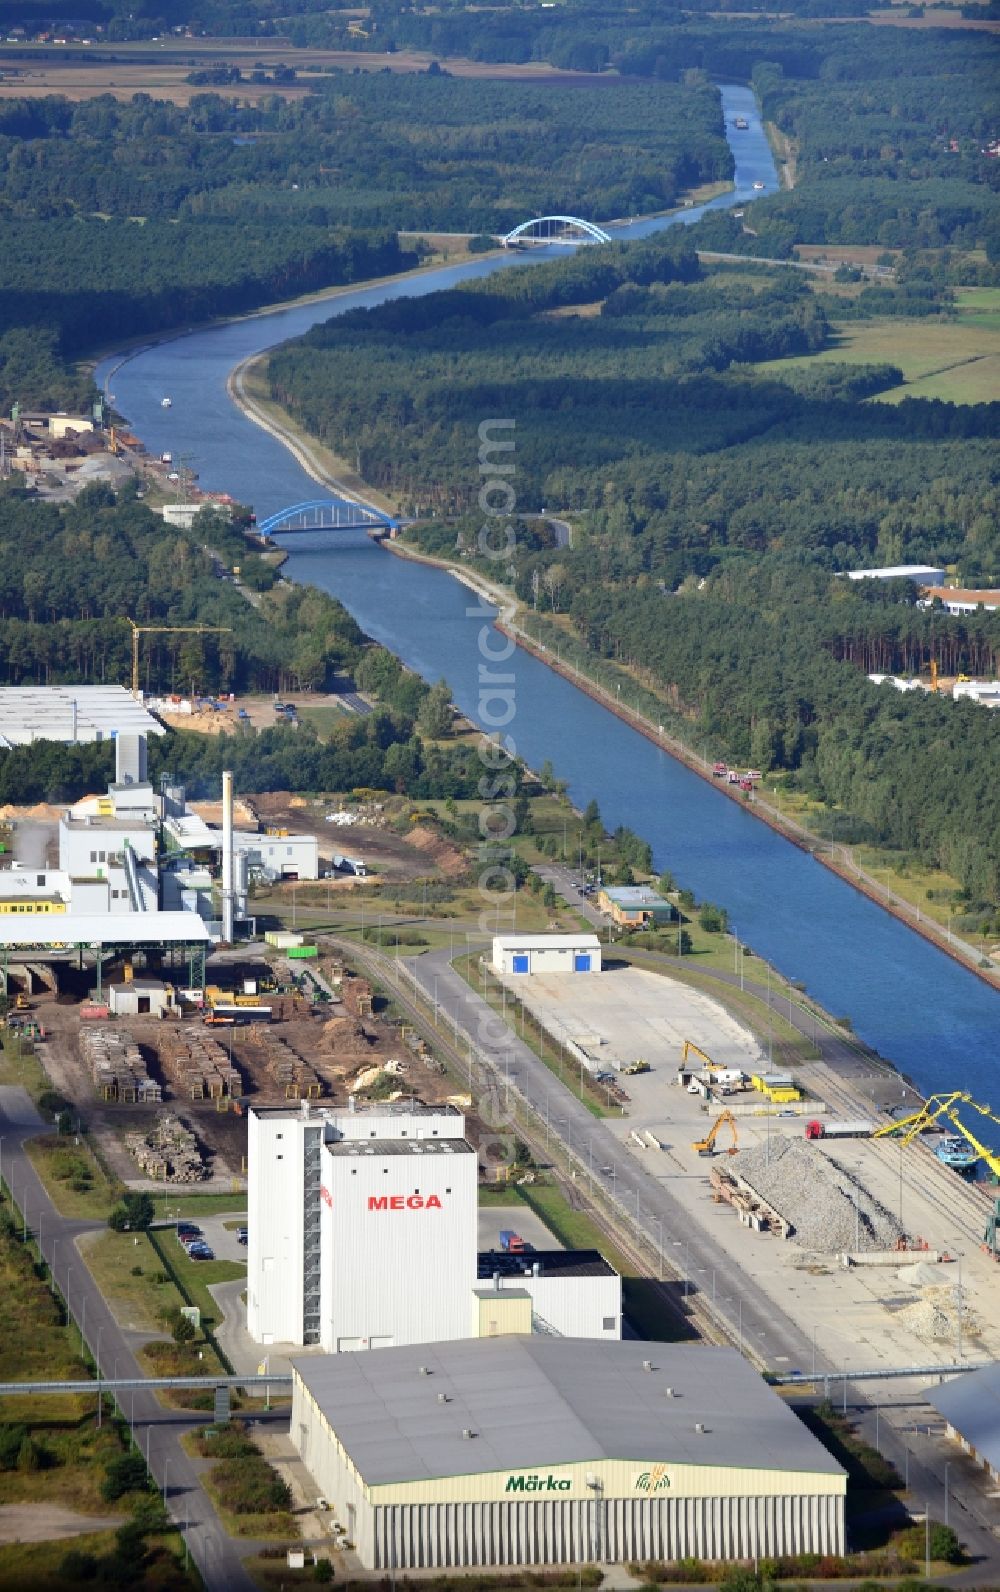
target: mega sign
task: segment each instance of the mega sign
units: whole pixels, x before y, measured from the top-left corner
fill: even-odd
[[[368,1196],[368,1211],[393,1211],[427,1209],[442,1209],[441,1199],[435,1193],[425,1197],[418,1194],[387,1196]]]
[[[536,1474],[508,1475],[505,1488],[506,1493],[568,1492],[573,1484],[569,1478],[557,1478],[550,1473],[546,1475]]]

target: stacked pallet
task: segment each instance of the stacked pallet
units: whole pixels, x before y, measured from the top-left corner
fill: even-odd
[[[129,1031],[104,1025],[80,1029],[80,1044],[82,1059],[91,1072],[95,1087],[104,1100],[125,1103],[158,1103],[161,1098],[161,1087],[149,1077],[145,1062],[138,1047]]]
[[[231,1062],[228,1051],[213,1038],[197,1031],[185,1030],[167,1030],[158,1041],[161,1063],[177,1084],[179,1089],[191,1100],[211,1099],[216,1100],[240,1095],[242,1091],[241,1075]]]
[[[262,1025],[256,1025],[248,1037],[264,1052],[264,1064],[268,1072],[282,1090],[287,1100],[319,1099],[324,1093],[324,1083],[313,1067],[294,1047]]]
[[[169,1113],[159,1115],[153,1129],[147,1133],[133,1132],[125,1135],[126,1147],[135,1158],[141,1169],[149,1178],[164,1182],[189,1183],[203,1180],[208,1174],[194,1135],[177,1117]]]

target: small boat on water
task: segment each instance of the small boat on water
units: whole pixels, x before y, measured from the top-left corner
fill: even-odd
[[[749,122],[747,118],[743,116],[736,116],[733,120],[733,125],[736,130],[749,130]]]
[[[762,191],[766,188],[764,182],[760,181],[757,181],[752,184],[753,189],[756,191]]]
[[[161,399],[161,407],[166,408],[172,408],[172,401],[170,397],[166,396]]]

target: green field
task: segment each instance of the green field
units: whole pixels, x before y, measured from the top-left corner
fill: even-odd
[[[119,1324],[140,1331],[161,1331],[165,1311],[177,1308],[186,1302],[165,1268],[147,1233],[119,1233],[108,1230],[81,1246],[87,1266]]]
[[[993,289],[968,289],[958,295],[960,313],[955,319],[923,318],[916,319],[888,318],[839,324],[830,347],[817,354],[794,359],[763,362],[756,368],[777,375],[788,369],[809,364],[894,364],[904,372],[905,382],[869,401],[896,403],[907,397],[935,398],[958,403],[981,403],[1000,399],[1000,291]]]

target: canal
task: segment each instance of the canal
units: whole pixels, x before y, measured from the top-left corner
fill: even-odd
[[[836,1015],[849,1017],[858,1035],[911,1075],[924,1091],[967,1089],[979,1099],[990,1097],[1000,1002],[988,986],[711,787],[534,658],[519,649],[509,663],[515,677],[515,714],[509,729],[521,756],[537,768],[547,757],[579,806],[596,797],[607,827],[625,823],[652,843],[656,862],[699,896],[724,905],[739,936]],[[424,293],[521,264],[524,256],[482,260],[192,333],[99,367],[98,377],[151,451],[168,450],[198,471],[201,485],[253,503],[259,516],[317,495],[315,485],[281,445],[244,418],[226,396],[226,377],[239,361],[304,331],[330,314],[408,294]],[[296,536],[285,571],[292,580],[311,583],[339,597],[363,628],[430,681],[445,677],[462,711],[477,719],[480,616],[470,613],[471,594],[450,574],[390,556],[358,532]],[[736,158],[735,190],[710,208],[751,200],[756,181],[772,192],[778,183],[750,89],[728,86],[722,89],[728,135]],[[469,469],[477,472],[477,417],[469,417]],[[642,221],[622,231],[641,236],[670,222]],[[745,133],[731,129],[737,114],[751,123]],[[676,218],[690,224],[704,211],[698,207]]]

